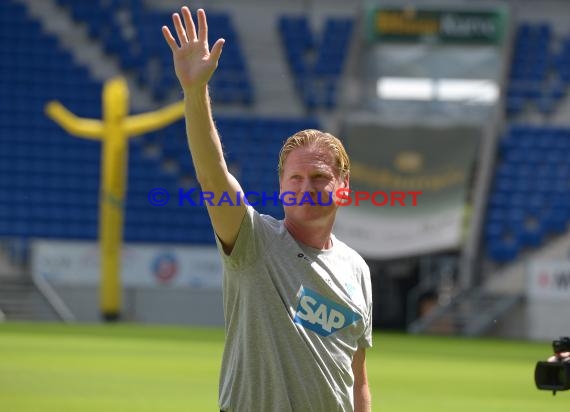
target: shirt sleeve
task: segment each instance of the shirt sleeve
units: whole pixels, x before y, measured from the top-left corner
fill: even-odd
[[[373,346],[372,335],[372,296],[370,274],[369,266],[365,263],[363,263],[362,279],[361,279],[363,291],[366,303],[366,307],[367,311],[363,320],[365,323],[365,329],[362,335],[358,341],[358,348],[368,348]]]
[[[239,229],[235,244],[230,254],[226,254],[220,240],[217,235],[215,237],[218,250],[222,258],[223,264],[234,270],[241,270],[253,264],[258,257],[260,248],[259,245],[261,234],[260,227],[262,223],[260,216],[253,207],[248,205]]]

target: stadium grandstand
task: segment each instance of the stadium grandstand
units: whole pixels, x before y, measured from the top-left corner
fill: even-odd
[[[229,166],[247,192],[278,191],[277,156],[284,140],[299,129],[320,128],[343,138],[353,162],[352,188],[370,191],[421,191],[417,206],[385,207],[349,207],[340,211],[337,234],[366,258],[371,268],[375,302],[374,319],[376,327],[414,332],[548,339],[570,330],[568,318],[552,320],[552,312],[570,306],[570,28],[570,10],[564,0],[485,2],[447,1],[437,2],[380,2],[306,1],[278,2],[220,0],[188,4],[208,10],[210,42],[222,36],[227,42],[210,87],[216,120]],[[180,2],[140,0],[1,0],[0,11],[0,318],[7,320],[98,321],[98,250],[102,155],[101,142],[71,135],[46,115],[46,104],[55,99],[80,118],[102,119],[102,90],[107,81],[120,75],[128,81],[132,114],[151,112],[181,99],[169,51],[160,31]],[[164,128],[129,139],[123,237],[123,319],[136,322],[222,325],[220,268],[206,208],[192,205],[186,196],[197,184],[187,144],[184,122],[181,118]],[[149,193],[159,187],[171,196],[162,207],[149,202]],[[258,210],[282,219],[282,205],[263,201]],[[197,191],[189,197],[198,202]]]

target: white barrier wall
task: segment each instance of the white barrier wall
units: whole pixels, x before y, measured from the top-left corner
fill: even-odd
[[[124,286],[167,288],[209,288],[220,289],[222,284],[222,264],[215,246],[181,246],[134,244],[123,246],[121,270],[121,279]],[[98,242],[59,241],[35,240],[32,246],[32,270],[34,275],[42,276],[51,283],[85,285],[98,285],[100,276],[100,257]]]
[[[121,320],[132,322],[170,324],[201,326],[224,326],[222,291],[217,289],[172,289],[164,290],[153,288],[124,288],[123,293],[123,308],[121,314]],[[84,322],[101,322],[100,314],[98,290],[97,286],[87,286],[55,284],[53,288],[74,315],[77,321]]]
[[[215,246],[190,246],[144,245],[124,245],[122,256],[121,280],[123,285],[121,319],[128,321],[159,323],[223,326],[222,279],[222,267],[220,258]],[[32,246],[32,272],[34,277],[41,277],[49,283],[79,321],[95,322],[100,321],[99,298],[100,257],[98,244],[94,242],[80,242],[35,240]]]
[[[527,290],[526,321],[528,338],[538,340],[552,340],[562,336],[570,336],[570,260],[536,260],[529,263],[527,275]]]

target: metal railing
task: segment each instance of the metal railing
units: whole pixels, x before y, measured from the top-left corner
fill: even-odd
[[[53,309],[59,318],[66,323],[75,322],[76,320],[74,315],[57,293],[49,283],[40,275],[35,275],[35,273],[32,277],[33,282],[39,291]]]

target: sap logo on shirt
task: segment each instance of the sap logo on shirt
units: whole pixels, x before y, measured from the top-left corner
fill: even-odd
[[[306,328],[323,336],[328,336],[335,332],[360,320],[361,316],[347,308],[309,289],[301,287],[298,294],[299,298],[296,313],[294,318],[294,322],[301,325]]]

